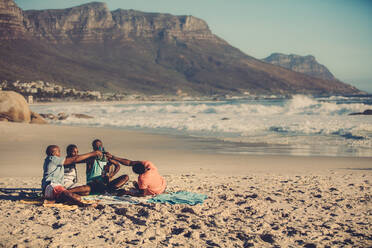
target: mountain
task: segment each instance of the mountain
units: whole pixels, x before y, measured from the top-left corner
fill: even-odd
[[[357,94],[361,92],[356,88],[336,80],[321,79],[292,71],[254,58],[243,53],[212,33],[205,21],[192,16],[176,16],[168,14],[152,13],[119,9],[111,12],[104,3],[94,2],[67,9],[43,10],[31,10],[23,11],[11,0],[0,0],[0,80],[39,80],[57,82],[66,86],[72,86],[79,89],[86,89],[132,93],[157,94],[174,94],[179,90],[190,95],[237,94],[248,92],[255,94]]]
[[[263,59],[263,61],[286,68],[291,70],[309,75],[315,77],[323,79],[336,80],[334,76],[325,66],[320,64],[316,61],[315,57],[311,55],[305,56],[301,56],[292,54],[288,55],[279,53],[274,53],[267,57]]]

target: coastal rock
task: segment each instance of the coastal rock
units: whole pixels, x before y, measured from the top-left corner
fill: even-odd
[[[348,115],[372,115],[372,109],[368,109],[363,112],[359,112],[351,113]]]
[[[45,119],[53,120],[57,120],[58,119],[54,114],[48,113],[49,114],[40,113],[40,116]]]
[[[314,56],[310,55],[306,56],[302,56],[291,54],[289,55],[277,53],[273,53],[268,57],[263,59],[263,61],[286,68],[291,70],[309,75],[315,77],[323,79],[335,80],[336,79],[330,71],[323,65],[319,64],[316,60]]]
[[[33,112],[31,112],[31,122],[29,123],[36,124],[47,124],[47,122],[42,116],[37,113]]]
[[[43,118],[51,120],[65,120],[70,116],[77,118],[84,119],[91,119],[95,117],[93,117],[85,114],[77,113],[73,113],[70,115],[67,114],[63,112],[62,112],[55,115],[51,113],[46,114],[42,113],[39,115]]]
[[[94,118],[94,117],[84,114],[73,113],[73,114],[70,115],[76,118],[85,119],[90,119]]]
[[[24,122],[29,123],[31,120],[31,112],[27,103],[24,97],[21,95],[13,91],[0,91],[0,118],[3,118],[13,122]]]
[[[64,120],[68,118],[70,116],[68,114],[61,112],[60,114],[59,112],[56,118],[59,120]]]

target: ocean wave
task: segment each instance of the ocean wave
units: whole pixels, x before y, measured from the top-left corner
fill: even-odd
[[[288,100],[274,101],[250,100],[242,101],[206,102],[185,102],[175,103],[171,102],[159,103],[117,104],[97,104],[53,105],[46,105],[32,106],[33,111],[41,113],[55,113],[63,112],[67,114],[76,113],[81,113],[94,116],[94,119],[80,119],[72,117],[62,121],[54,121],[54,123],[64,125],[77,125],[101,127],[129,128],[146,129],[168,133],[180,133],[197,136],[210,136],[222,139],[233,138],[237,140],[269,144],[314,145],[346,146],[372,148],[372,118],[368,116],[347,116],[352,112],[361,112],[370,106],[363,103],[349,103],[345,101],[341,103],[316,99],[299,95]]]
[[[99,115],[108,115],[134,113],[138,114],[142,113],[177,114],[183,114],[194,115],[198,114],[237,115],[258,115],[262,116],[269,115],[321,115],[346,115],[353,112],[362,112],[368,108],[372,108],[372,106],[361,103],[345,104],[341,104],[333,102],[327,102],[301,95],[297,95],[286,101],[277,102],[248,100],[243,102],[239,101],[231,101],[207,103],[199,102],[182,103],[130,104],[95,104],[59,106],[60,105],[50,106],[44,106],[45,111],[52,112],[61,112],[72,113],[76,112]]]

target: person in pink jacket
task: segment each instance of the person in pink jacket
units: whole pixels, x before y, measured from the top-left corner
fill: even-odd
[[[134,173],[138,174],[138,182],[135,183],[136,191],[130,190],[131,191],[122,190],[119,195],[145,196],[162,194],[166,188],[166,182],[164,178],[159,174],[158,170],[152,162],[148,161],[131,161],[130,164]]]

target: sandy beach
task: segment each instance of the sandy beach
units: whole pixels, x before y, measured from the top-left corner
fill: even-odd
[[[305,157],[285,156],[256,156],[221,154],[216,152],[223,142],[207,141],[179,136],[168,136],[116,129],[0,123],[0,149],[1,153],[0,168],[0,220],[1,226],[0,247],[227,247],[372,247],[371,223],[372,217],[371,187],[372,181],[372,158]],[[78,145],[80,153],[90,152],[91,141],[96,138],[102,139],[106,149],[115,155],[134,160],[150,160],[156,165],[168,183],[167,192],[174,192],[182,190],[208,195],[203,204],[194,206],[145,203],[133,205],[101,205],[97,208],[69,210],[45,207],[34,204],[25,204],[22,200],[33,194],[32,189],[39,190],[46,145],[58,144],[64,157],[66,145],[73,143]],[[137,178],[129,168],[122,167],[118,175],[128,174],[131,182]],[[78,165],[79,182],[85,182],[85,165]]]

